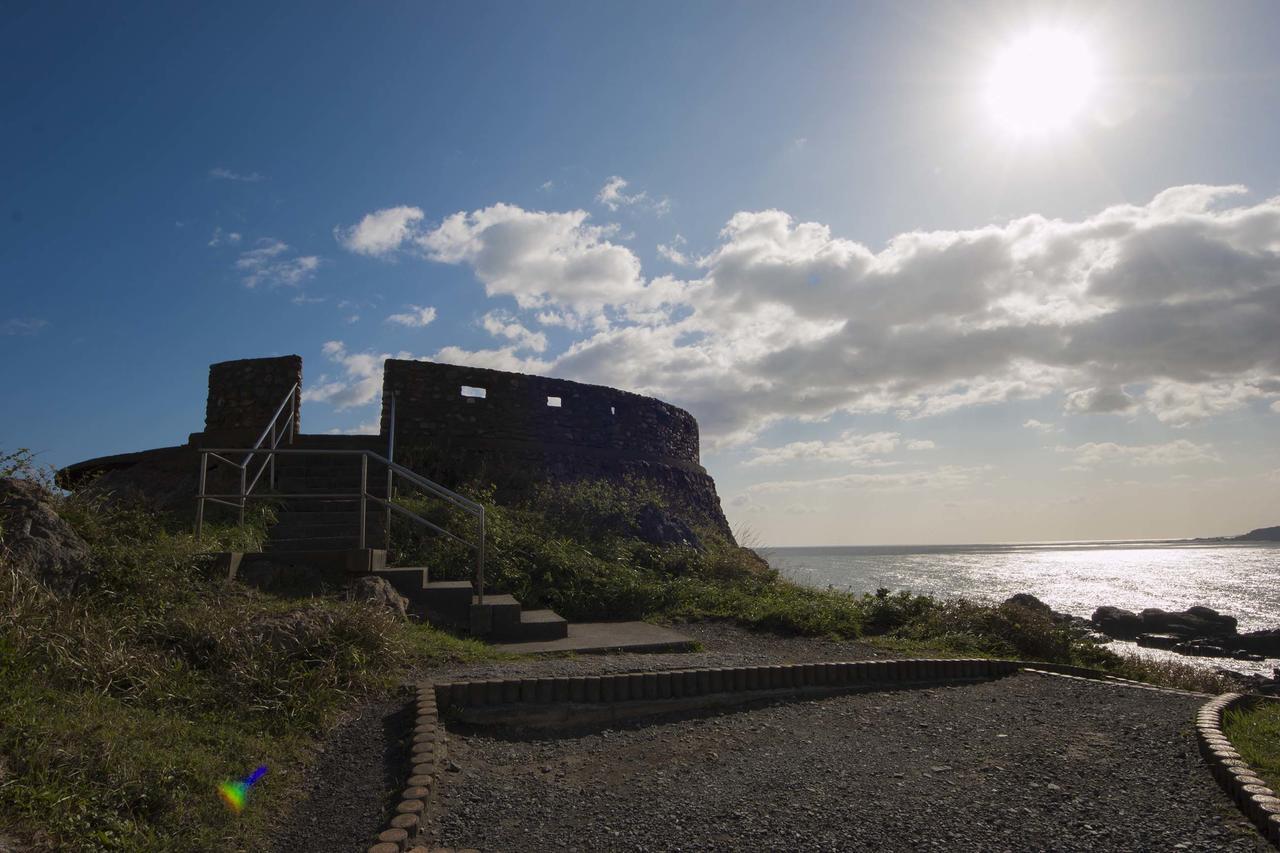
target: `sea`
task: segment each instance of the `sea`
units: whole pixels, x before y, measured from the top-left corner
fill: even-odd
[[[885,588],[943,597],[963,597],[997,603],[1020,591],[1033,594],[1054,609],[1088,618],[1098,606],[1113,605],[1135,611],[1152,606],[1174,611],[1201,604],[1238,618],[1240,632],[1280,627],[1280,543],[1226,542],[1186,540],[1135,540],[915,546],[781,547],[756,549],[781,575],[805,585],[863,593]],[[1270,675],[1280,659],[1257,663],[1189,657],[1115,641],[1114,650],[1154,658],[1170,658],[1212,668],[1221,667]]]

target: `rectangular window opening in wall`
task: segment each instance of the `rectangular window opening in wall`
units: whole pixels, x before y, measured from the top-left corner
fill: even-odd
[[[547,406],[552,407],[562,407],[562,401],[560,397],[554,396],[547,396]]]
[[[485,388],[462,385],[461,388],[461,396],[471,398],[485,399],[487,393]]]
[[[613,405],[610,408],[610,414],[612,415],[616,415],[616,409]]]

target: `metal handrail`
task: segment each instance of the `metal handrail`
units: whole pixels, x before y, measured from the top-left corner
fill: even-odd
[[[288,405],[289,415],[287,435],[291,445],[296,436],[298,400],[297,395],[299,384],[294,382],[252,447],[246,451],[239,449],[210,452],[215,458],[240,470],[239,524],[244,525],[245,501],[260,480],[265,470],[270,469],[269,487],[275,489],[275,455],[280,441],[286,433],[276,431],[280,416]],[[251,482],[247,481],[248,465],[254,454],[262,449],[269,434],[271,439],[267,458],[258,469]],[[204,454],[202,460],[199,482],[199,491],[202,495],[206,492],[207,458],[209,454]],[[199,500],[197,508],[196,535],[198,540],[203,521],[204,500]],[[246,453],[239,464],[219,453]]]
[[[363,549],[367,543],[367,501],[372,500],[386,508],[385,535],[388,545],[390,540],[390,519],[393,511],[476,551],[475,588],[478,601],[483,604],[485,581],[484,567],[485,553],[485,507],[373,451],[348,449],[278,449],[274,444],[270,447],[238,448],[201,448],[200,488],[197,497],[196,538],[201,534],[206,501],[240,508],[240,525],[244,523],[244,503],[251,498],[303,498],[359,500],[359,547]],[[292,493],[253,494],[246,486],[245,470],[249,461],[257,454],[266,454],[272,465],[272,484],[274,488],[274,457],[297,455],[361,457],[361,482],[359,492],[326,494]],[[473,516],[477,521],[477,537],[473,543],[429,521],[406,507],[394,503],[394,476],[402,478],[415,486]],[[212,494],[207,491],[207,469],[210,456],[241,469],[240,490],[237,494]],[[386,498],[368,492],[368,469],[370,461],[386,466],[388,474]],[[245,462],[238,464],[231,461],[227,456],[245,453]]]

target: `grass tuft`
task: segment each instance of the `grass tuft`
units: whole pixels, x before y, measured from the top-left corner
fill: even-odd
[[[1224,716],[1224,732],[1245,761],[1259,773],[1273,791],[1280,791],[1280,701],[1260,700],[1251,706],[1231,708]]]

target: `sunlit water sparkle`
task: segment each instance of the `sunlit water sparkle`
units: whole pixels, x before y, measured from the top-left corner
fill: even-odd
[[[842,589],[857,593],[872,592],[881,587],[943,597],[963,597],[998,602],[1018,592],[1031,592],[1054,609],[1088,618],[1098,606],[1109,604],[1136,611],[1152,606],[1174,611],[1201,604],[1238,617],[1240,632],[1280,627],[1280,543],[1202,543],[1175,541],[1035,543],[1001,545],[762,548],[761,553],[783,576],[810,586]],[[1239,662],[1175,656],[1180,660],[1261,673],[1275,663],[1249,666]]]

